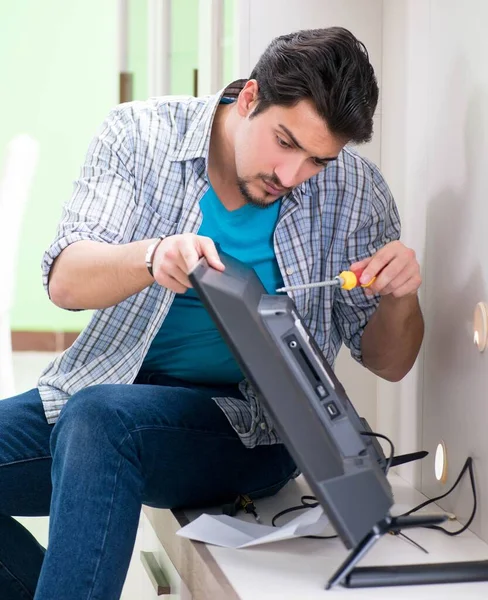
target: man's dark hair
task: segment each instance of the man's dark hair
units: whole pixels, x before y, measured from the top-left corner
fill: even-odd
[[[319,115],[323,118],[332,134],[344,139],[358,143],[370,141],[373,130],[373,116],[378,100],[378,85],[366,48],[349,30],[339,27],[303,30],[275,38],[263,53],[249,77],[258,81],[258,103],[252,115],[256,115],[273,105],[292,106],[307,98],[313,102]]]

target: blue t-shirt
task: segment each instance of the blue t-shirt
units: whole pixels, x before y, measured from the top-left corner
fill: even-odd
[[[191,382],[206,383],[236,383],[243,379],[240,369],[209,315],[192,288],[184,294],[177,294],[161,327],[151,345],[143,364],[143,369],[161,372],[173,377]],[[274,293],[283,283],[274,252],[273,236],[279,213],[281,202],[277,201],[266,209],[247,204],[236,210],[227,211],[211,186],[200,202],[203,218],[198,234],[210,237],[224,252],[252,266],[261,280],[268,293]]]

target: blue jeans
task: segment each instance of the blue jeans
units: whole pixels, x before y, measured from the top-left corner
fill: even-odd
[[[139,376],[136,385],[100,385],[89,387],[71,397],[54,426],[47,424],[37,389],[0,401],[0,597],[4,600],[114,600],[120,597],[135,540],[141,504],[164,508],[199,506],[230,502],[239,494],[270,495],[277,492],[292,476],[296,466],[283,445],[246,449],[211,396],[240,395],[236,386],[204,386],[188,384],[152,373]],[[50,515],[49,542],[47,551],[11,516],[41,516]]]

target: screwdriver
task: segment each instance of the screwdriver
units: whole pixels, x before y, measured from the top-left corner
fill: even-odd
[[[276,292],[284,292],[321,287],[332,286],[339,286],[343,289],[347,290],[351,290],[357,287],[361,287],[366,288],[372,285],[376,278],[374,276],[367,284],[360,284],[359,281],[364,269],[361,270],[349,271],[343,271],[337,276],[330,280],[305,284],[291,286],[287,286],[276,289]]]

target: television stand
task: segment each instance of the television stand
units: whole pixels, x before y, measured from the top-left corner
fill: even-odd
[[[354,567],[358,562],[383,535],[390,532],[397,533],[404,529],[416,527],[427,527],[440,524],[448,518],[446,514],[438,515],[412,515],[400,517],[390,517],[379,523],[348,556],[332,576],[327,584],[325,589],[330,589],[339,583],[345,587],[355,588],[364,587],[375,587],[409,585],[418,585],[483,581],[488,581],[488,560],[425,564],[366,567]]]

